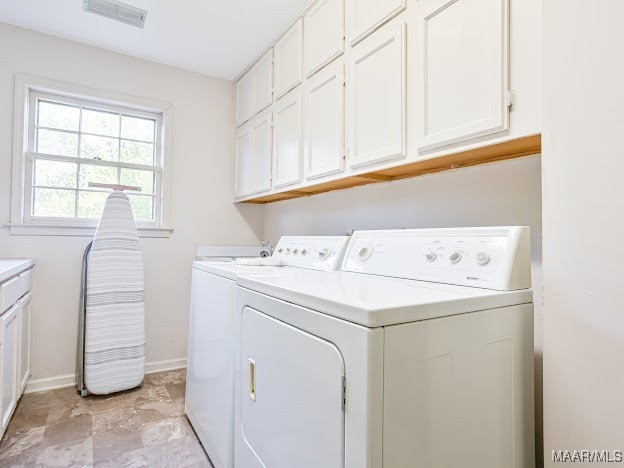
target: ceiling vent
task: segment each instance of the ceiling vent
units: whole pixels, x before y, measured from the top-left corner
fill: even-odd
[[[147,11],[128,4],[112,0],[83,0],[83,10],[140,28],[143,28],[147,14]]]

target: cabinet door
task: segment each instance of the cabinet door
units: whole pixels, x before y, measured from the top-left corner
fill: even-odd
[[[275,84],[275,98],[277,99],[301,83],[302,79],[303,31],[302,20],[300,19],[294,24],[274,46]]]
[[[280,187],[300,182],[302,178],[303,143],[302,138],[302,104],[301,93],[298,89],[278,100],[274,108],[274,138],[273,161],[273,187]]]
[[[319,0],[306,14],[304,18],[305,72],[308,77],[332,61],[344,52],[344,0]]]
[[[273,49],[271,49],[257,62],[252,69],[253,80],[252,91],[252,116],[263,110],[271,104],[273,99]]]
[[[252,109],[252,72],[250,71],[242,77],[240,79],[236,84],[236,122],[237,126],[241,125],[251,117]]]
[[[339,62],[333,64],[322,70],[311,78],[306,84],[305,90],[304,133],[304,147],[305,169],[306,178],[311,179],[344,171],[345,145],[345,116],[344,65]]]
[[[268,111],[250,120],[248,124],[241,128],[236,136],[235,149],[235,197],[241,197],[269,190],[271,186],[272,125],[272,113]]]
[[[378,31],[357,45],[353,50],[347,82],[349,101],[347,116],[349,131],[348,154],[350,167],[355,168],[378,162],[404,157],[406,153],[406,27],[402,21]]]
[[[19,332],[20,342],[18,346],[19,350],[19,368],[17,385],[18,383],[18,397],[22,394],[25,388],[27,381],[30,376],[30,359],[31,353],[30,349],[31,325],[31,296],[29,292],[19,302],[20,307],[19,328]]]
[[[418,22],[418,78],[416,84],[423,113],[420,120],[418,151],[429,149],[508,129],[508,109],[506,103],[506,93],[508,89],[508,0],[425,0]]]
[[[251,179],[254,161],[253,148],[253,135],[251,126],[248,124],[237,132],[235,139],[235,197],[241,197],[253,193]]]
[[[353,45],[372,33],[376,29],[406,9],[406,0],[347,0],[348,34],[349,42]]]
[[[17,393],[17,381],[18,327],[17,319],[21,308],[17,304],[0,317],[1,348],[1,415],[2,431],[4,432],[13,413],[18,398]]]

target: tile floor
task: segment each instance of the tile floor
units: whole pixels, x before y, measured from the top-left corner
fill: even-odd
[[[0,444],[0,467],[179,467],[212,467],[184,413],[185,370],[177,370],[146,375],[143,387],[108,396],[91,396],[84,398],[77,395],[74,387],[46,392],[25,395],[20,399],[14,415]]]

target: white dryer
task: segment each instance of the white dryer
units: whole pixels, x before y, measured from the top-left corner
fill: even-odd
[[[477,228],[356,232],[349,243],[341,271],[321,273],[302,270],[277,272],[265,275],[242,274],[237,277],[236,416],[236,468],[401,468],[498,468],[534,466],[533,373],[533,311],[530,269],[529,229],[524,227]]]
[[[281,260],[285,267],[240,265],[235,261],[197,261],[193,262],[186,387],[185,412],[210,458],[216,468],[233,468],[234,448],[234,381],[235,305],[235,282],[237,275],[243,272],[259,274],[304,268],[322,271],[337,269],[340,265],[348,240],[347,236],[319,236],[315,237],[285,236],[280,239],[273,254],[273,260]],[[229,254],[224,248],[203,249],[202,254],[211,253],[226,258]]]

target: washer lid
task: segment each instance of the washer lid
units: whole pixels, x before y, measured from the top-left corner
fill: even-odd
[[[239,265],[233,262],[219,261],[193,261],[193,268],[217,275],[232,280],[236,280],[237,276],[245,273],[249,274],[278,273],[285,267],[271,266],[259,266]]]
[[[532,302],[532,290],[500,291],[369,275],[341,271],[331,272],[322,272],[299,269],[289,269],[284,271],[258,275],[241,273],[236,280],[238,285],[251,290],[323,313],[368,327],[376,327],[416,321]]]

